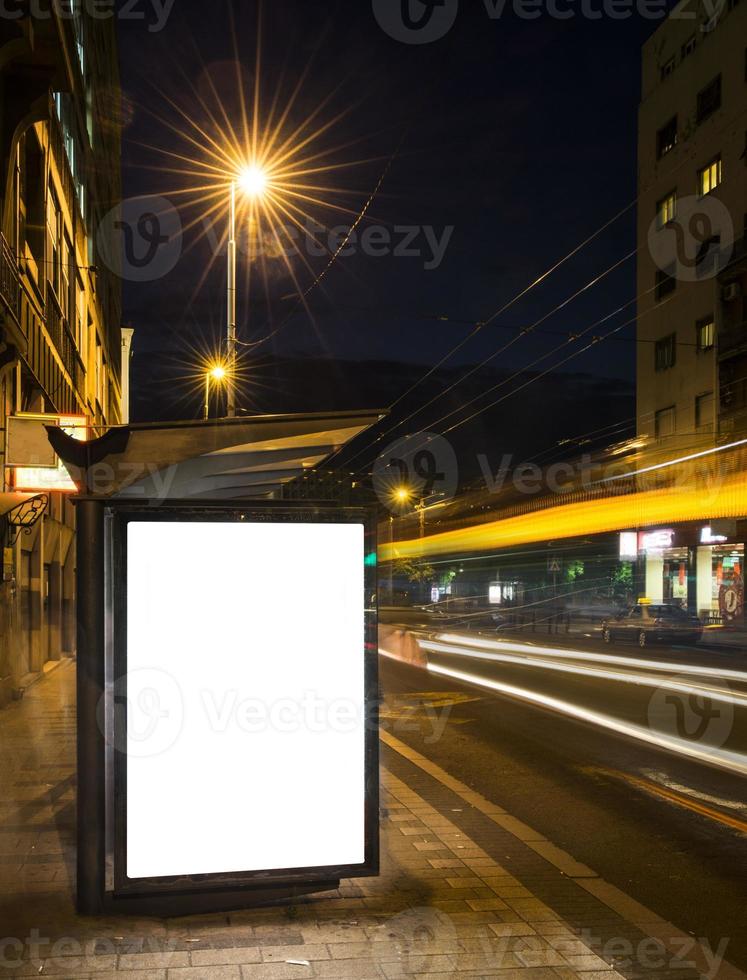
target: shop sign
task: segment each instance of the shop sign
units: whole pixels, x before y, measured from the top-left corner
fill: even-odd
[[[648,554],[656,553],[672,547],[675,534],[674,530],[669,529],[652,531],[640,534],[640,550]]]
[[[728,535],[716,533],[710,525],[701,529],[700,543],[703,545],[707,545],[725,543],[728,539]]]
[[[638,533],[634,531],[632,532],[620,532],[620,547],[619,556],[621,560],[635,560],[638,556]]]

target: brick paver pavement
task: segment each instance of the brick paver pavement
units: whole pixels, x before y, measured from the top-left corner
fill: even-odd
[[[74,912],[75,756],[74,662],[66,661],[0,716],[0,971],[1,975],[143,980],[273,980],[397,978],[411,976],[516,978],[520,980],[615,980],[619,977],[696,977],[697,972],[650,946],[644,963],[639,944],[653,940],[551,862],[541,839],[521,840],[523,825],[451,779],[430,773],[388,739],[384,747],[382,818],[382,873],[379,878],[343,882],[338,890],[299,900],[293,905],[176,919],[82,918]],[[611,940],[617,940],[615,970],[609,953]]]

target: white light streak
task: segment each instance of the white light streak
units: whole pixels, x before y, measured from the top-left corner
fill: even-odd
[[[652,731],[642,726],[623,721],[560,699],[472,674],[436,665],[429,665],[427,670],[431,673],[478,686],[540,706],[654,746],[743,776],[747,774],[747,757],[727,750],[709,746],[697,745],[684,739]]]

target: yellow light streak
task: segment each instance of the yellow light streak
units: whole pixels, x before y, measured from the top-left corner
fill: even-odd
[[[723,478],[721,485],[705,490],[694,481],[691,485],[675,490],[668,488],[638,492],[558,505],[480,524],[393,543],[383,542],[380,546],[381,560],[471,552],[597,534],[655,525],[741,517],[747,513],[747,482],[742,474],[732,474]]]

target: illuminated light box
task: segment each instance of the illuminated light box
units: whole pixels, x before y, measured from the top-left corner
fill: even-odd
[[[55,492],[75,493],[79,489],[71,477],[62,461],[55,456],[53,465],[49,466],[49,460],[45,460],[43,464],[37,462],[33,465],[19,465],[12,463],[12,456],[7,463],[13,467],[13,481],[15,490],[30,492]],[[17,424],[34,420],[37,427],[37,433],[42,433],[50,450],[49,442],[44,425],[59,425],[67,434],[80,441],[86,441],[88,437],[88,424],[85,416],[38,416],[36,417],[20,417]]]
[[[370,642],[372,625],[365,598],[372,593],[370,580],[371,526],[330,513],[305,521],[279,510],[257,514],[229,512],[158,512],[118,514],[114,542],[114,726],[115,890],[124,894],[163,889],[352,877],[378,873],[378,783],[375,714],[375,645]]]

